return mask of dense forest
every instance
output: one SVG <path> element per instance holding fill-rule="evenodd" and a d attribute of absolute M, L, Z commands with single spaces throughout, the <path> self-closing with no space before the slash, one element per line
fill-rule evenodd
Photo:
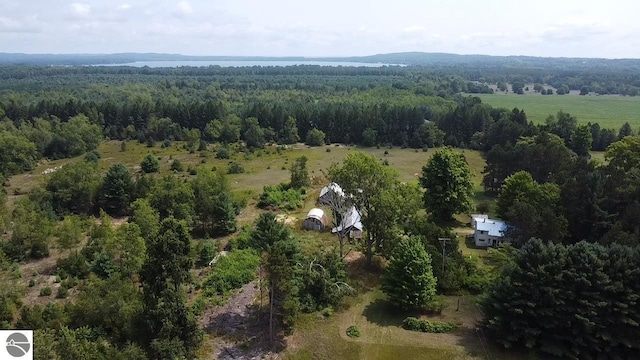
<path fill-rule="evenodd" d="M 381 286 L 394 304 L 404 309 L 439 309 L 437 294 L 482 294 L 483 328 L 503 345 L 529 347 L 546 355 L 573 358 L 597 358 L 610 351 L 624 359 L 639 350 L 632 340 L 638 333 L 637 293 L 640 195 L 640 138 L 627 123 L 616 129 L 601 128 L 599 124 L 581 124 L 570 114 L 560 111 L 538 126 L 527 120 L 526 110 L 494 108 L 465 93 L 492 92 L 487 84 L 518 81 L 580 88 L 589 84 L 591 91 L 632 95 L 640 85 L 617 68 L 597 70 L 579 66 L 566 70 L 552 62 L 549 69 L 535 69 L 533 59 L 518 68 L 471 67 L 463 62 L 449 66 L 356 68 L 314 66 L 231 68 L 34 67 L 21 65 L 0 67 L 0 175 L 3 181 L 34 169 L 41 159 L 62 159 L 84 155 L 84 159 L 61 167 L 8 208 L 4 190 L 0 195 L 0 228 L 7 231 L 1 247 L 0 268 L 7 279 L 0 305 L 2 327 L 37 328 L 40 358 L 79 358 L 88 351 L 100 358 L 192 358 L 203 337 L 196 318 L 207 306 L 227 300 L 229 293 L 252 280 L 259 264 L 269 304 L 269 340 L 292 333 L 299 315 L 334 307 L 355 290 L 348 282 L 342 251 L 343 234 L 339 234 L 340 252 L 309 252 L 302 249 L 296 235 L 269 211 L 261 213 L 251 226 L 238 228 L 237 217 L 249 203 L 232 192 L 226 174 L 243 173 L 242 164 L 231 162 L 226 170 L 202 171 L 189 167 L 190 181 L 183 180 L 184 166 L 176 159 L 171 164 L 171 173 L 159 174 L 158 158 L 150 153 L 142 161 L 137 175 L 119 162 L 101 174 L 97 149 L 103 140 L 120 140 L 125 153 L 127 141 L 136 141 L 151 148 L 182 142 L 189 153 L 215 151 L 216 158 L 229 160 L 230 154 L 261 157 L 266 144 L 276 144 L 279 152 L 300 141 L 314 147 L 337 142 L 365 147 L 412 148 L 417 152 L 438 148 L 424 167 L 417 184 L 400 182 L 398 171 L 366 153 L 354 152 L 326 170 L 326 180 L 338 181 L 351 196 L 331 204 L 334 213 L 357 205 L 366 231 L 360 247 L 371 270 L 376 255 L 389 261 Z M 496 215 L 509 222 L 507 233 L 514 247 L 500 252 L 505 257 L 493 275 L 459 252 L 456 244 L 443 256 L 437 239 L 453 236 L 454 215 L 494 209 Z M 53 246 L 64 254 L 56 264 L 60 300 L 75 292 L 75 302 L 23 306 L 18 292 L 17 264 L 49 257 Z M 311 184 L 304 157 L 292 162 L 290 182 L 264 188 L 255 205 L 267 209 L 297 209 Z M 203 281 L 195 283 L 189 269 L 207 264 L 218 251 L 209 239 L 230 235 L 228 254 Z M 474 189 L 466 159 L 447 147 L 478 150 L 486 161 L 481 189 Z M 613 340 L 608 331 L 625 325 L 625 337 Z M 202 300 L 186 303 L 190 291 L 203 291 Z M 592 151 L 605 151 L 605 164 L 591 159 Z M 116 227 L 110 217 L 130 216 L 127 224 Z M 590 304 L 565 305 L 580 296 L 589 299 Z M 546 284 L 545 294 L 524 284 Z M 475 191 L 483 192 L 484 201 L 474 201 Z M 405 273 L 403 264 L 411 261 L 415 268 Z M 539 309 L 521 303 L 540 300 Z M 613 269 L 619 269 L 629 276 L 621 279 Z M 573 336 L 555 336 L 571 328 Z M 536 277 L 527 268 L 537 264 Z M 408 299 L 405 290 L 416 291 Z M 411 320 L 407 326 L 423 326 Z"/>

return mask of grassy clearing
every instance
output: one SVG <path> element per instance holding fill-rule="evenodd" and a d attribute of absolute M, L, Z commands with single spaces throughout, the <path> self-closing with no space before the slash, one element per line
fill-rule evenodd
<path fill-rule="evenodd" d="M 209 171 L 213 168 L 226 170 L 230 161 L 240 162 L 245 169 L 244 173 L 227 175 L 235 192 L 241 192 L 250 197 L 255 197 L 261 193 L 263 186 L 276 184 L 289 181 L 290 175 L 289 169 L 294 159 L 303 155 L 309 159 L 307 165 L 317 191 L 327 182 L 323 175 L 332 163 L 339 162 L 349 153 L 355 151 L 362 151 L 373 154 L 381 160 L 387 160 L 391 166 L 398 170 L 401 180 L 408 182 L 416 181 L 426 163 L 435 150 L 431 149 L 425 152 L 412 149 L 360 148 L 338 145 L 328 145 L 320 147 L 310 147 L 300 144 L 278 152 L 275 146 L 267 147 L 248 156 L 243 153 L 234 153 L 230 159 L 215 159 L 215 149 L 212 145 L 209 150 L 201 153 L 189 154 L 182 142 L 174 142 L 171 147 L 161 148 L 160 146 L 148 147 L 135 141 L 127 141 L 126 151 L 121 151 L 120 141 L 105 141 L 98 148 L 101 158 L 98 163 L 101 171 L 105 172 L 111 166 L 117 163 L 123 163 L 133 172 L 139 172 L 142 159 L 148 154 L 153 154 L 159 157 L 161 167 L 160 174 L 171 174 L 170 165 L 174 159 L 180 160 L 185 169 L 191 165 L 199 171 Z M 46 169 L 81 160 L 84 156 L 52 161 L 43 161 L 31 172 L 11 177 L 7 191 L 10 196 L 10 207 L 18 196 L 28 193 L 33 187 L 46 182 L 46 175 L 40 174 Z M 478 151 L 458 150 L 464 153 L 471 168 L 476 188 L 480 191 L 481 173 L 485 163 Z M 312 193 L 307 198 L 305 210 L 309 210 L 317 197 Z M 185 171 L 176 175 L 185 178 L 192 176 Z"/>
<path fill-rule="evenodd" d="M 606 96 L 573 96 L 569 95 L 559 96 L 544 96 L 536 94 L 529 95 L 503 94 L 478 94 L 482 101 L 495 107 L 501 107 L 510 109 L 516 107 L 525 111 L 527 118 L 535 123 L 543 123 L 550 113 L 554 115 L 559 111 L 567 112 L 576 117 L 580 123 L 595 122 L 599 123 L 601 127 L 606 128 L 619 129 L 625 122 L 629 122 L 633 129 L 637 130 L 640 126 L 640 97 Z"/>
<path fill-rule="evenodd" d="M 476 296 L 446 297 L 447 307 L 440 315 L 421 317 L 431 320 L 453 322 L 461 327 L 453 334 L 429 334 L 402 329 L 402 321 L 408 316 L 421 316 L 420 314 L 400 312 L 389 304 L 380 289 L 376 287 L 353 298 L 353 304 L 346 310 L 329 318 L 317 319 L 309 316 L 299 326 L 295 335 L 288 340 L 289 348 L 284 358 L 291 359 L 518 359 L 525 358 L 520 355 L 489 346 L 484 338 L 475 331 L 475 325 L 480 316 L 476 304 Z M 356 324 L 362 332 L 359 338 L 351 338 L 346 335 L 346 328 Z M 458 310 L 458 299 L 461 305 Z"/>

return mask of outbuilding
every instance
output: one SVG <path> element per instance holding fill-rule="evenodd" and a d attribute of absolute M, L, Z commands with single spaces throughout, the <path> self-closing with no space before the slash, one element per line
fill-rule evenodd
<path fill-rule="evenodd" d="M 350 238 L 355 239 L 361 239 L 362 237 L 363 226 L 361 222 L 361 214 L 354 205 L 343 215 L 339 226 L 332 229 L 332 233 L 336 233 L 340 232 Z"/>
<path fill-rule="evenodd" d="M 328 220 L 323 210 L 318 208 L 312 208 L 309 212 L 304 220 L 302 224 L 302 229 L 306 230 L 323 231 L 326 227 L 328 223 Z"/>
<path fill-rule="evenodd" d="M 334 202 L 336 198 L 342 197 L 346 196 L 343 190 L 336 182 L 332 182 L 321 190 L 318 202 L 319 205 L 330 205 Z"/>

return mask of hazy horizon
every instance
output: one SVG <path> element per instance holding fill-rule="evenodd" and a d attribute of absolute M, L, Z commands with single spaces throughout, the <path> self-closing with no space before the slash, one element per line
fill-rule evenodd
<path fill-rule="evenodd" d="M 324 57 L 362 56 L 401 52 L 423 52 L 468 55 L 608 58 L 640 58 L 640 28 L 634 16 L 640 12 L 640 3 L 618 0 L 606 1 L 569 1 L 561 2 L 546 0 L 524 3 L 502 0 L 483 2 L 468 0 L 437 4 L 433 1 L 401 0 L 391 3 L 380 0 L 346 2 L 334 0 L 327 0 L 321 3 L 302 3 L 279 0 L 264 2 L 253 0 L 221 0 L 214 2 L 199 0 L 123 0 L 119 1 L 93 0 L 70 2 L 59 0 L 34 0 L 26 3 L 15 0 L 5 0 L 0 18 L 0 40 L 3 52 L 33 54 L 83 54 L 156 53 L 207 56 Z"/>

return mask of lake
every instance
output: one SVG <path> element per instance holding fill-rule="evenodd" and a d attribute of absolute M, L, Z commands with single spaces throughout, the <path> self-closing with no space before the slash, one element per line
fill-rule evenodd
<path fill-rule="evenodd" d="M 275 60 L 271 61 L 251 60 L 221 60 L 219 61 L 142 61 L 118 64 L 100 64 L 92 66 L 118 66 L 147 67 L 153 68 L 168 67 L 183 67 L 181 66 L 198 67 L 216 66 L 225 67 L 251 67 L 255 66 L 264 67 L 278 67 L 302 65 L 314 65 L 332 67 L 371 67 L 394 66 L 404 66 L 406 65 L 394 64 L 373 63 L 353 62 L 314 61 L 283 61 Z"/>

